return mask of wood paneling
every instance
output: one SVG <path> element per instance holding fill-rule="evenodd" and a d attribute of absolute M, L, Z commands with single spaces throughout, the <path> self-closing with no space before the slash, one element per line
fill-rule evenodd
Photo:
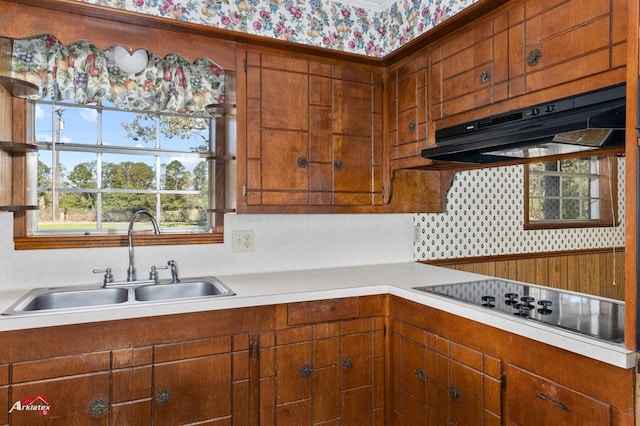
<path fill-rule="evenodd" d="M 547 253 L 529 254 L 525 256 L 463 259 L 426 262 L 432 264 L 458 270 L 476 273 L 552 287 L 620 300 L 625 300 L 625 278 L 624 274 L 625 256 L 625 249 L 608 249 L 603 250 L 567 253 Z"/>

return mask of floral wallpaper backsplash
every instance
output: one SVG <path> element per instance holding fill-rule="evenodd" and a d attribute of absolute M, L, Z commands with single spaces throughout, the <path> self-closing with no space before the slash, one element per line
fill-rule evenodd
<path fill-rule="evenodd" d="M 414 245 L 414 259 L 418 261 L 546 252 L 615 247 L 623 247 L 625 243 L 625 162 L 623 158 L 618 158 L 618 205 L 619 225 L 614 227 L 578 228 L 524 230 L 524 166 L 495 167 L 457 173 L 447 195 L 446 212 L 435 214 L 414 214 L 414 225 L 419 228 L 420 239 Z"/>
<path fill-rule="evenodd" d="M 76 0 L 81 2 L 120 9 L 154 16 L 173 19 L 319 47 L 329 48 L 372 57 L 382 57 L 405 44 L 478 0 L 397 0 L 387 10 L 379 12 L 343 4 L 329 0 Z"/>

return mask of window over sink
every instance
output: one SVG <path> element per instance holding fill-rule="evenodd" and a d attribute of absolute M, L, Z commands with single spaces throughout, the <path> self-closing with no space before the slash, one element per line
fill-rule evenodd
<path fill-rule="evenodd" d="M 525 229 L 612 226 L 618 225 L 617 202 L 617 158 L 614 156 L 598 157 L 573 158 L 544 162 L 525 164 Z"/>
<path fill-rule="evenodd" d="M 191 61 L 171 52 L 162 58 L 144 49 L 137 49 L 143 59 L 135 70 L 119 60 L 119 51 L 125 51 L 125 59 L 133 57 L 116 44 L 100 50 L 88 41 L 79 41 L 64 45 L 51 34 L 13 41 L 11 72 L 17 78 L 34 83 L 40 91 L 25 104 L 24 113 L 15 116 L 24 118 L 28 142 L 38 146 L 38 153 L 26 156 L 25 174 L 28 202 L 39 207 L 16 215 L 14 240 L 17 249 L 121 246 L 132 214 L 138 210 L 148 210 L 158 219 L 162 235 L 137 238 L 140 244 L 187 244 L 222 242 L 224 213 L 235 209 L 235 116 L 234 93 L 227 93 L 226 86 L 235 87 L 233 73 L 227 74 L 211 60 L 200 58 Z"/>

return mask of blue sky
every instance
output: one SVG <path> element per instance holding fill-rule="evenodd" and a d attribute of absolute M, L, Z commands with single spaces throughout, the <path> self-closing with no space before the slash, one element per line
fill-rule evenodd
<path fill-rule="evenodd" d="M 98 140 L 98 112 L 94 109 L 68 107 L 63 105 L 62 120 L 63 124 L 59 141 L 66 144 L 78 143 L 83 144 L 95 144 Z M 102 140 L 103 145 L 130 147 L 143 147 L 152 148 L 153 146 L 127 138 L 126 133 L 121 123 L 131 121 L 137 113 L 131 112 L 120 112 L 108 111 L 102 115 Z M 57 116 L 52 116 L 52 105 L 38 104 L 35 107 L 35 134 L 38 141 L 52 141 L 55 137 L 55 131 Z M 61 151 L 59 159 L 69 173 L 78 163 L 96 160 L 96 154 L 86 153 Z M 195 136 L 188 140 L 177 138 L 173 140 L 161 140 L 161 147 L 167 149 L 188 149 L 189 147 L 202 144 L 202 138 Z M 201 159 L 195 158 L 181 158 L 162 157 L 161 162 L 166 164 L 174 159 L 179 159 L 188 170 L 192 170 Z M 118 157 L 120 161 L 143 161 L 153 167 L 155 166 L 155 159 L 151 156 L 136 156 Z M 38 159 L 51 167 L 52 159 L 49 151 L 40 151 Z M 114 156 L 105 154 L 104 161 L 114 161 Z"/>

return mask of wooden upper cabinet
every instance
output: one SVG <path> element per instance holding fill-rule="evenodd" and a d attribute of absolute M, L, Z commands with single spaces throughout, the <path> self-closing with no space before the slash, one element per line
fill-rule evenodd
<path fill-rule="evenodd" d="M 389 102 L 389 141 L 388 150 L 392 169 L 409 167 L 422 164 L 427 161 L 421 158 L 421 152 L 427 145 L 427 57 L 427 51 L 423 51 L 394 67 L 389 72 L 388 96 Z"/>
<path fill-rule="evenodd" d="M 431 45 L 429 49 L 429 72 L 428 88 L 430 120 L 436 121 L 435 128 L 449 126 L 466 120 L 495 114 L 620 83 L 625 80 L 627 24 L 627 4 L 625 0 L 513 0 L 490 14 L 467 25 Z"/>
<path fill-rule="evenodd" d="M 508 95 L 509 27 L 509 11 L 503 7 L 491 15 L 466 26 L 431 46 L 429 57 L 430 64 L 429 93 L 429 103 L 431 119 L 436 120 L 505 99 Z M 514 6 L 509 2 L 509 8 Z"/>
<path fill-rule="evenodd" d="M 246 169 L 239 172 L 239 185 L 243 195 L 238 201 L 238 210 L 242 212 L 268 212 L 269 208 L 288 209 L 292 212 L 317 211 L 324 206 L 329 211 L 339 207 L 348 212 L 350 207 L 373 207 L 382 206 L 382 73 L 366 67 L 351 66 L 248 51 L 246 55 L 246 140 L 242 140 L 238 150 L 240 167 L 244 167 L 246 156 Z"/>
<path fill-rule="evenodd" d="M 595 89 L 624 81 L 624 72 L 609 76 L 604 73 L 616 70 L 623 71 L 626 63 L 627 13 L 627 2 L 623 0 L 606 0 L 602 1 L 580 0 L 527 0 L 523 6 L 513 9 L 510 14 L 510 19 L 514 22 L 509 31 L 509 96 L 515 96 L 536 91 L 595 76 L 575 88 L 581 91 Z"/>

